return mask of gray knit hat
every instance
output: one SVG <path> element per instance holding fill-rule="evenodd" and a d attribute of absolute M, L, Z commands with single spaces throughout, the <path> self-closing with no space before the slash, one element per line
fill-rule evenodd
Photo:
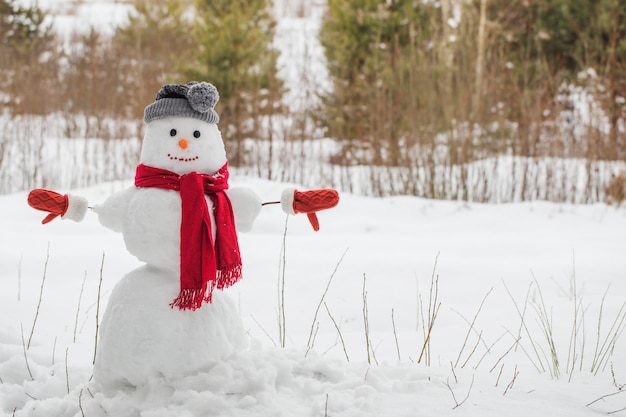
<path fill-rule="evenodd" d="M 194 81 L 186 84 L 168 84 L 163 86 L 156 96 L 155 102 L 146 107 L 144 113 L 144 122 L 148 123 L 153 120 L 171 117 L 192 117 L 210 123 L 218 123 L 219 117 L 214 108 L 219 99 L 219 94 L 215 86 L 206 82 L 199 83 Z"/>

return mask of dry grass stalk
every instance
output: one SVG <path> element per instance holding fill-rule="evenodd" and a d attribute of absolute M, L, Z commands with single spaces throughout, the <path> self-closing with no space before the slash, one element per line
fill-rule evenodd
<path fill-rule="evenodd" d="M 472 375 L 472 380 L 468 389 L 468 391 L 466 395 L 462 401 L 458 401 L 454 392 L 448 381 L 447 380 L 445 384 L 447 388 L 448 388 L 452 395 L 455 404 L 456 405 L 452 408 L 455 409 L 463 405 L 469 398 L 474 382 L 474 375 Z"/>
<path fill-rule="evenodd" d="M 551 367 L 548 368 L 552 376 L 557 379 L 560 375 L 560 366 L 557 349 L 556 348 L 551 315 L 548 311 L 546 307 L 541 288 L 535 276 L 533 274 L 533 279 L 537 289 L 538 299 L 531 300 L 531 305 L 535 311 L 539 320 L 544 337 L 549 349 Z"/>
<path fill-rule="evenodd" d="M 362 312 L 363 316 L 364 328 L 365 341 L 367 356 L 367 360 L 368 364 L 371 364 L 371 343 L 369 333 L 368 309 L 367 302 L 366 279 L 366 275 L 364 273 L 363 276 L 362 297 L 363 303 Z"/>
<path fill-rule="evenodd" d="M 96 308 L 95 327 L 95 331 L 94 352 L 93 359 L 92 363 L 95 364 L 97 352 L 98 343 L 99 323 L 99 318 L 101 295 L 101 290 L 103 278 L 103 270 L 105 258 L 105 254 L 103 251 L 102 257 L 99 276 L 99 282 L 98 286 Z"/>
<path fill-rule="evenodd" d="M 335 266 L 333 271 L 330 276 L 324 291 L 316 308 L 312 322 L 308 340 L 307 341 L 307 349 L 305 355 L 306 356 L 313 347 L 315 342 L 315 338 L 316 332 L 314 332 L 314 328 L 317 322 L 318 313 L 323 303 L 325 305 L 325 298 L 329 290 L 331 283 L 343 260 L 349 249 L 346 249 Z"/>
<path fill-rule="evenodd" d="M 605 336 L 601 345 L 599 343 L 600 339 L 602 312 L 598 318 L 598 329 L 596 346 L 592 363 L 591 370 L 595 376 L 601 369 L 605 369 L 609 361 L 613 354 L 613 351 L 618 340 L 621 335 L 626 328 L 626 302 L 621 305 L 621 307 L 617 314 Z M 604 304 L 604 296 L 602 302 Z"/>
<path fill-rule="evenodd" d="M 399 343 L 397 334 L 395 321 L 394 314 L 394 310 L 392 307 L 391 314 L 391 318 L 393 331 L 396 349 L 397 353 L 398 361 L 402 360 L 401 359 Z"/>
<path fill-rule="evenodd" d="M 545 368 L 534 339 L 526 323 L 526 314 L 528 303 L 529 305 L 530 292 L 532 288 L 532 282 L 529 286 L 525 298 L 523 311 L 521 311 L 515 299 L 503 280 L 503 284 L 508 294 L 511 299 L 520 318 L 520 324 L 517 335 L 515 336 L 516 343 L 513 345 L 516 350 L 519 345 L 531 362 L 539 372 L 545 372 Z M 536 358 L 536 360 L 531 357 L 523 346 L 517 343 L 521 338 L 522 329 L 524 330 L 529 341 Z"/>
<path fill-rule="evenodd" d="M 74 326 L 73 333 L 73 343 L 76 343 L 76 338 L 78 326 L 78 322 L 81 304 L 84 288 L 87 276 L 87 272 L 85 271 L 84 277 L 81 286 L 78 300 Z"/>
<path fill-rule="evenodd" d="M 455 363 L 455 367 L 458 366 L 461 356 L 466 346 L 470 333 L 474 330 L 474 326 L 477 319 L 489 294 L 493 291 L 493 286 L 486 294 L 483 298 L 479 307 L 471 322 L 467 332 L 462 346 L 460 350 Z M 477 347 L 475 346 L 464 363 L 462 367 L 463 367 L 471 357 Z M 481 339 L 482 332 L 480 332 L 476 345 L 478 345 Z"/>
<path fill-rule="evenodd" d="M 507 386 L 503 394 L 504 395 L 508 394 L 507 393 L 513 386 L 519 373 L 517 370 L 517 366 L 516 364 L 514 371 L 513 377 L 509 384 Z"/>
<path fill-rule="evenodd" d="M 285 301 L 285 287 L 286 265 L 286 245 L 287 229 L 289 216 L 286 216 L 283 232 L 283 235 L 281 249 L 281 261 L 279 270 L 280 272 L 278 282 L 278 320 L 279 344 L 284 349 L 286 342 L 286 324 Z"/>
<path fill-rule="evenodd" d="M 70 392 L 69 374 L 68 361 L 68 354 L 69 348 L 66 347 L 65 356 L 65 368 L 66 384 L 67 394 L 71 393 Z"/>
<path fill-rule="evenodd" d="M 48 242 L 44 267 L 43 275 L 40 288 L 39 297 L 33 322 L 30 334 L 26 348 L 29 349 L 31 344 L 40 309 L 43 295 L 43 291 L 46 278 L 47 272 L 48 263 L 50 255 L 50 243 Z"/>
<path fill-rule="evenodd" d="M 347 351 L 345 342 L 343 338 L 342 333 L 337 323 L 331 313 L 328 307 L 326 302 L 324 302 L 324 306 L 326 310 L 328 315 L 332 322 L 338 334 L 344 353 L 347 362 L 350 362 L 349 357 Z"/>
<path fill-rule="evenodd" d="M 426 364 L 429 367 L 431 363 L 431 356 L 430 345 L 432 333 L 441 303 L 438 302 L 439 276 L 435 274 L 439 254 L 437 254 L 432 271 L 429 295 L 428 310 L 428 317 L 427 324 L 423 326 L 424 332 L 424 341 L 418 358 L 417 363 L 421 363 L 422 359 L 425 358 Z"/>
<path fill-rule="evenodd" d="M 24 335 L 22 323 L 20 323 L 21 335 L 23 351 L 23 355 L 25 360 L 26 367 L 31 380 L 34 380 L 33 374 L 32 374 L 29 363 L 27 353 L 27 349 L 24 338 Z"/>

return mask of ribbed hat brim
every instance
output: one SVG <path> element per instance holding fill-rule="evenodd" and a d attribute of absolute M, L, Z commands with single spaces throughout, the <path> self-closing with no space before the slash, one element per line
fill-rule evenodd
<path fill-rule="evenodd" d="M 171 117 L 189 117 L 198 119 L 210 123 L 214 124 L 219 122 L 219 115 L 211 108 L 204 112 L 199 112 L 193 109 L 186 98 L 162 98 L 145 107 L 144 116 L 144 122 L 148 123 L 153 120 Z"/>

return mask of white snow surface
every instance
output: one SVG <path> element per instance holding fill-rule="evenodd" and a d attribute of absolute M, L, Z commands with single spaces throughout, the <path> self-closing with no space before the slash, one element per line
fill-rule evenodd
<path fill-rule="evenodd" d="M 47 225 L 39 224 L 45 214 L 26 206 L 26 192 L 0 196 L 0 325 L 0 416 L 135 416 L 150 417 L 231 416 L 482 416 L 626 416 L 626 337 L 623 333 L 626 296 L 626 210 L 604 205 L 567 205 L 538 202 L 495 205 L 434 201 L 411 197 L 375 199 L 342 193 L 338 207 L 318 215 L 322 229 L 315 234 L 303 215 L 287 218 L 278 205 L 264 207 L 251 232 L 240 235 L 245 277 L 223 295 L 233 300 L 249 340 L 247 349 L 236 349 L 203 370 L 168 378 L 156 377 L 138 386 L 103 392 L 92 378 L 96 335 L 115 284 L 142 263 L 126 251 L 122 235 L 102 227 L 93 212 L 81 223 L 58 219 Z M 312 19 L 299 18 L 299 1 L 280 1 L 276 46 L 281 50 L 281 72 L 288 85 L 300 87 L 288 98 L 296 105 L 318 89 L 328 88 L 321 50 L 314 37 L 323 3 L 310 2 Z M 130 6 L 124 2 L 41 0 L 37 4 L 53 12 L 55 30 L 67 37 L 94 27 L 105 34 L 125 20 Z M 278 201 L 283 189 L 300 185 L 231 177 L 231 186 L 252 187 L 266 201 Z M 94 205 L 132 184 L 128 182 L 108 182 L 86 189 L 56 190 L 84 196 Z M 430 317 L 436 312 L 427 350 L 423 350 Z M 284 317 L 285 348 L 280 347 L 279 322 Z M 314 66 L 315 79 L 306 78 L 306 66 Z M 159 324 L 145 321 L 146 329 Z"/>
<path fill-rule="evenodd" d="M 137 387 L 102 392 L 91 378 L 97 320 L 101 319 L 114 285 L 129 271 L 141 265 L 124 247 L 122 236 L 102 227 L 93 212 L 81 223 L 58 219 L 47 225 L 39 224 L 45 214 L 27 207 L 25 192 L 0 196 L 0 270 L 2 281 L 0 300 L 0 415 L 13 416 L 392 416 L 557 416 L 626 415 L 626 394 L 621 389 L 626 381 L 626 343 L 622 331 L 613 346 L 602 349 L 626 301 L 626 210 L 604 205 L 563 205 L 541 202 L 500 205 L 469 204 L 400 197 L 378 199 L 342 194 L 338 207 L 318 214 L 322 230 L 314 233 L 303 214 L 287 218 L 278 205 L 264 207 L 251 232 L 240 235 L 245 277 L 225 292 L 234 300 L 250 341 L 247 349 L 233 352 L 202 371 L 173 378 L 155 378 Z M 276 201 L 284 188 L 298 185 L 231 177 L 231 186 L 252 187 L 264 201 Z M 127 181 L 71 191 L 96 203 L 131 184 Z M 546 311 L 561 375 L 556 377 L 539 311 Z M 429 305 L 439 305 L 431 334 L 430 350 L 418 362 L 428 324 Z M 279 346 L 280 285 L 284 260 L 285 349 Z M 590 370 L 598 352 L 608 352 L 596 376 Z M 364 309 L 367 317 L 371 365 L 366 350 Z M 525 329 L 516 306 L 524 316 Z M 574 327 L 576 341 L 570 344 Z M 313 330 L 314 343 L 308 341 Z"/>

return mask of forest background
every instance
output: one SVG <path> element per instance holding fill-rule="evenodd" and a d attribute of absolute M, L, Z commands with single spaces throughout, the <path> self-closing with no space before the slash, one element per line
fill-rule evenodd
<path fill-rule="evenodd" d="M 162 84 L 204 80 L 217 85 L 221 98 L 217 107 L 231 165 L 240 174 L 302 184 L 324 185 L 367 195 L 407 194 L 431 198 L 487 202 L 542 200 L 578 203 L 606 202 L 620 204 L 626 197 L 626 3 L 619 0 L 444 0 L 438 1 L 386 0 L 285 1 L 281 9 L 268 0 L 138 0 L 126 2 L 130 16 L 112 31 L 62 32 L 53 11 L 13 0 L 0 0 L 0 194 L 41 186 L 71 188 L 109 180 L 132 178 L 143 130 L 142 113 Z M 286 73 L 294 56 L 285 53 L 286 38 L 276 35 L 277 22 L 287 15 L 292 20 L 291 49 L 298 49 L 296 72 Z M 312 29 L 301 22 L 317 22 Z"/>

